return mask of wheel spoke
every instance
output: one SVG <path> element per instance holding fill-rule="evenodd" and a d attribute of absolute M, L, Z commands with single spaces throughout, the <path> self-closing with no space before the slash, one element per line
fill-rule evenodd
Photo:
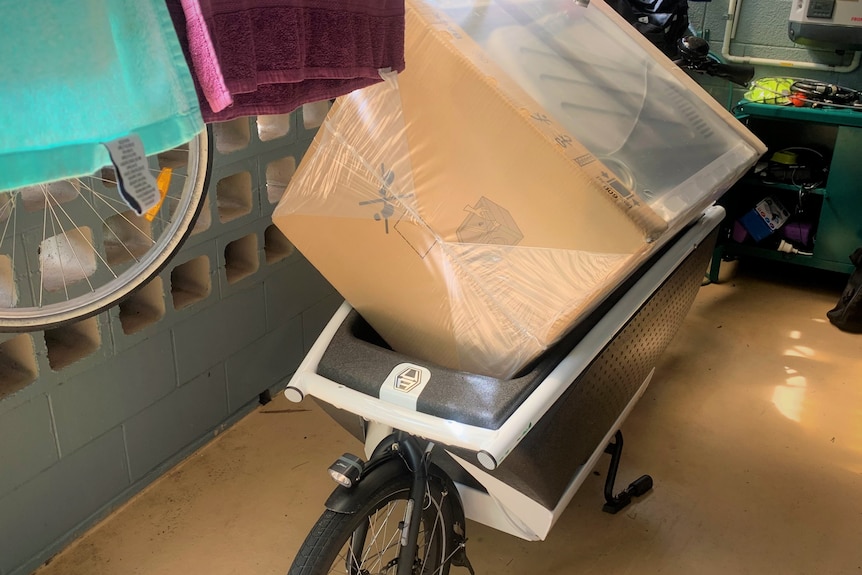
<path fill-rule="evenodd" d="M 425 496 L 428 501 L 428 505 L 424 508 L 427 509 L 434 506 L 438 512 L 434 514 L 434 523 L 430 531 L 430 536 L 432 539 L 438 531 L 441 515 L 438 504 L 434 499 L 431 494 L 429 486 L 426 483 Z M 429 544 L 425 546 L 425 554 L 422 560 L 423 569 L 428 563 L 429 555 L 433 546 Z M 445 498 L 447 494 L 444 492 L 441 497 Z"/>
<path fill-rule="evenodd" d="M 42 307 L 43 303 L 44 287 L 44 265 L 40 260 L 39 265 L 40 286 L 38 307 Z M 46 239 L 48 210 L 44 209 L 43 212 L 42 239 L 44 246 L 44 240 Z M 57 256 L 59 260 L 59 248 L 57 248 Z"/>
<path fill-rule="evenodd" d="M 0 211 L 0 219 L 5 218 L 3 233 L 0 237 L 0 248 L 1 250 L 11 221 L 13 227 L 13 258 L 14 256 L 15 226 L 14 215 L 14 205 L 19 193 L 14 191 L 8 195 L 7 203 L 2 206 L 4 207 Z"/>
<path fill-rule="evenodd" d="M 93 193 L 95 197 L 101 199 L 110 208 L 114 211 L 116 216 L 121 218 L 143 238 L 147 240 L 152 247 L 156 242 L 148 233 L 143 230 L 134 222 L 126 216 L 126 212 L 118 212 L 112 205 L 108 204 L 100 194 L 82 182 L 82 184 L 85 188 Z M 100 216 L 95 206 L 90 202 L 85 199 L 85 202 L 101 221 L 104 226 L 117 236 L 118 242 L 125 250 L 132 260 L 139 262 L 138 258 L 128 247 L 125 242 L 121 241 L 115 230 L 109 225 L 108 221 Z"/>
<path fill-rule="evenodd" d="M 115 215 L 121 215 L 131 207 L 122 199 L 109 194 L 102 194 L 94 190 L 93 191 L 94 197 L 102 202 L 102 203 L 113 211 Z M 154 221 L 157 221 L 161 224 L 167 225 L 170 221 L 162 216 L 162 211 L 160 210 Z M 182 200 L 181 196 L 166 195 L 166 199 L 173 199 L 178 202 Z M 119 211 L 116 206 L 123 208 L 123 212 Z M 152 243 L 156 243 L 155 238 Z"/>
<path fill-rule="evenodd" d="M 52 236 L 54 238 L 58 237 L 56 229 L 58 225 L 62 231 L 62 235 L 65 240 L 69 250 L 78 264 L 78 268 L 89 286 L 91 293 L 94 289 L 84 266 L 80 259 L 77 249 L 71 240 L 59 217 L 51 200 L 54 199 L 45 186 L 43 189 L 45 194 L 46 210 L 51 212 Z M 67 276 L 59 246 L 59 241 L 54 241 L 57 248 L 57 260 L 60 267 L 60 276 L 62 279 L 64 292 L 67 300 L 69 299 L 68 285 L 66 281 Z M 58 202 L 57 206 L 69 220 L 70 224 L 77 230 L 82 239 L 96 255 L 99 255 L 92 244 L 88 241 L 82 231 L 75 227 L 75 223 Z M 44 268 L 41 275 L 44 277 Z"/>
<path fill-rule="evenodd" d="M 94 244 L 87 240 L 83 233 L 79 231 L 81 237 L 95 255 L 109 271 L 115 279 L 119 276 L 96 248 Z M 71 225 L 78 229 L 74 221 L 59 203 L 57 207 L 58 207 L 66 217 Z M 77 251 L 72 250 L 80 266 L 82 273 L 86 270 L 85 269 L 80 261 Z M 87 277 L 87 282 L 90 287 L 91 291 L 94 291 L 92 284 Z M 97 214 L 101 223 L 103 224 L 106 222 Z M 58 216 L 57 221 L 59 225 L 61 223 Z M 84 202 L 90 205 L 85 199 Z M 64 236 L 66 233 L 64 229 Z"/>
<path fill-rule="evenodd" d="M 149 171 L 156 175 L 161 173 L 161 169 L 159 168 L 155 168 L 149 167 Z M 188 175 L 182 173 L 182 172 L 175 171 L 172 175 L 172 178 L 174 174 L 178 177 L 186 178 L 187 176 Z"/>
<path fill-rule="evenodd" d="M 373 531 L 374 535 L 367 551 L 371 551 L 371 545 L 375 546 L 377 552 L 372 555 L 375 559 L 375 567 L 379 566 L 386 551 L 393 547 L 400 538 L 400 530 L 396 529 L 386 542 L 381 546 L 380 537 L 387 525 L 392 514 L 395 510 L 394 504 L 390 503 L 387 507 L 387 512 L 385 516 L 381 521 L 381 526 Z M 365 565 L 369 558 L 366 553 L 362 559 L 362 564 Z M 373 520 L 371 526 L 373 528 Z"/>
<path fill-rule="evenodd" d="M 0 249 L 5 239 L 11 220 L 12 230 L 12 242 L 10 260 L 13 277 L 11 281 L 14 285 L 14 276 L 17 246 L 17 219 L 15 216 L 15 204 L 20 194 L 15 191 L 8 194 L 7 202 L 2 209 L 6 220 L 4 224 L 3 234 L 0 238 Z M 14 307 L 17 296 L 13 290 L 10 300 L 10 307 Z M 8 206 L 8 214 L 6 209 Z"/>

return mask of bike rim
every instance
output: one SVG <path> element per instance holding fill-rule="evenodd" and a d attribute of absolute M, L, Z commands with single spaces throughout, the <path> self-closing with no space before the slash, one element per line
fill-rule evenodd
<path fill-rule="evenodd" d="M 151 221 L 135 214 L 120 198 L 111 170 L 105 169 L 91 176 L 27 187 L 0 195 L 0 328 L 10 331 L 43 329 L 90 316 L 117 303 L 156 274 L 176 251 L 191 229 L 202 201 L 208 166 L 209 145 L 206 131 L 185 145 L 148 158 L 151 170 L 156 176 L 169 168 L 171 182 L 162 205 Z"/>

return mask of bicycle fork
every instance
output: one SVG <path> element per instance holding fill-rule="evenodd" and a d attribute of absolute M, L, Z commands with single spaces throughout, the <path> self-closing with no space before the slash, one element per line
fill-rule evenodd
<path fill-rule="evenodd" d="M 398 560 L 397 575 L 412 575 L 418 546 L 418 536 L 428 479 L 428 470 L 427 463 L 433 444 L 429 443 L 425 451 L 421 450 L 415 438 L 405 435 L 391 445 L 392 449 L 398 451 L 412 473 L 413 479 L 403 525 L 401 539 L 401 547 Z"/>

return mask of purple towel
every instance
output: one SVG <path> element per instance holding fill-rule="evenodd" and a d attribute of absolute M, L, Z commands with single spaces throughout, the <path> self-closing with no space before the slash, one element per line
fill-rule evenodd
<path fill-rule="evenodd" d="M 206 122 L 223 121 L 246 115 L 288 113 L 305 103 L 333 98 L 380 81 L 379 69 L 387 69 L 399 72 L 404 69 L 404 0 L 168 0 L 177 31 L 196 80 L 203 115 Z"/>

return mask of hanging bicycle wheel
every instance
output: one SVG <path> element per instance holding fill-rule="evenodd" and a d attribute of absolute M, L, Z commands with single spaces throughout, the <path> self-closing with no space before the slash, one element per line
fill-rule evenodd
<path fill-rule="evenodd" d="M 0 193 L 0 331 L 32 331 L 54 327 L 94 315 L 120 302 L 158 273 L 178 250 L 191 231 L 202 205 L 208 182 L 211 157 L 211 136 L 207 129 L 185 145 L 148 158 L 149 168 L 158 179 L 165 198 L 158 208 L 139 216 L 120 198 L 113 169 L 105 168 L 91 176 L 37 185 Z"/>
<path fill-rule="evenodd" d="M 408 509 L 407 503 L 412 477 L 404 474 L 383 485 L 374 495 L 368 498 L 356 513 L 348 514 L 326 510 L 315 525 L 298 552 L 288 575 L 323 575 L 333 573 L 355 575 L 394 575 L 397 571 L 403 523 Z M 432 478 L 428 485 L 422 512 L 417 551 L 411 571 L 418 575 L 448 575 L 453 552 L 452 528 L 446 492 Z"/>

